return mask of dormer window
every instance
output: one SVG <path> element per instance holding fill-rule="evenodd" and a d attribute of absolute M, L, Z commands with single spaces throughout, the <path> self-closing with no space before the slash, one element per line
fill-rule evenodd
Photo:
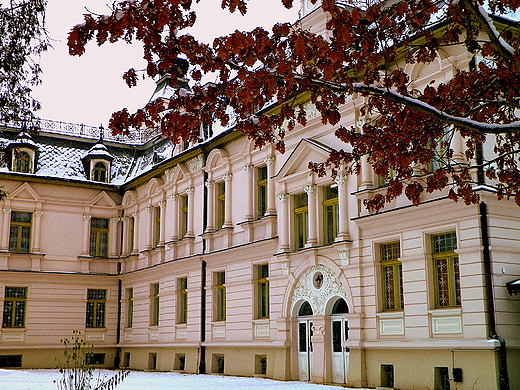
<path fill-rule="evenodd" d="M 107 169 L 105 165 L 101 162 L 97 162 L 94 167 L 94 168 L 92 172 L 92 180 L 94 181 L 103 182 L 107 182 Z"/>
<path fill-rule="evenodd" d="M 113 161 L 113 157 L 103 142 L 101 137 L 100 139 L 88 152 L 82 159 L 86 175 L 89 180 L 106 183 L 110 181 L 111 162 Z"/>
<path fill-rule="evenodd" d="M 9 143 L 6 149 L 9 157 L 9 167 L 12 172 L 27 173 L 31 174 L 35 172 L 36 162 L 38 147 L 29 134 L 22 131 L 14 140 Z"/>
<path fill-rule="evenodd" d="M 32 161 L 31 157 L 28 152 L 24 151 L 17 151 L 19 152 L 15 152 L 13 168 L 14 168 L 13 171 L 23 173 L 32 173 L 31 164 L 32 166 Z"/>

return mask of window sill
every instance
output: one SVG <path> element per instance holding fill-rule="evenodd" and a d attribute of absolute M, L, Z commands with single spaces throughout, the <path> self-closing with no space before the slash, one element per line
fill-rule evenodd
<path fill-rule="evenodd" d="M 16 328 L 12 327 L 14 328 L 2 328 L 1 333 L 1 338 L 2 342 L 24 342 L 25 340 L 25 336 L 26 328 Z"/>

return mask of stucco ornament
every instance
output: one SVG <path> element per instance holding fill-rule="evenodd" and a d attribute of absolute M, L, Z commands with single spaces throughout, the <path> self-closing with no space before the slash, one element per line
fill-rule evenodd
<path fill-rule="evenodd" d="M 341 282 L 336 276 L 332 270 L 322 264 L 310 267 L 300 278 L 295 287 L 291 304 L 291 312 L 297 303 L 303 300 L 308 301 L 312 308 L 314 315 L 325 315 L 326 306 L 329 300 L 334 297 L 340 297 L 347 300 L 345 291 Z"/>
<path fill-rule="evenodd" d="M 185 162 L 186 166 L 191 173 L 195 172 L 201 169 L 204 165 L 204 157 L 201 153 L 195 157 L 191 159 L 190 159 Z"/>

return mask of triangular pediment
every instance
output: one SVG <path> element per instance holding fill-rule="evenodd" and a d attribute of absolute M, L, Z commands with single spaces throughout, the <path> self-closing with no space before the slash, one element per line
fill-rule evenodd
<path fill-rule="evenodd" d="M 105 192 L 104 191 L 100 193 L 90 201 L 90 205 L 92 206 L 105 207 L 113 207 L 117 206 L 110 196 Z"/>
<path fill-rule="evenodd" d="M 25 182 L 9 194 L 10 199 L 22 199 L 33 200 L 37 201 L 40 200 L 40 197 L 36 192 L 30 185 L 29 183 Z"/>
<path fill-rule="evenodd" d="M 293 175 L 298 173 L 309 172 L 309 162 L 322 162 L 326 161 L 332 148 L 320 142 L 307 138 L 303 138 L 289 156 L 279 171 L 276 176 L 279 180 Z"/>

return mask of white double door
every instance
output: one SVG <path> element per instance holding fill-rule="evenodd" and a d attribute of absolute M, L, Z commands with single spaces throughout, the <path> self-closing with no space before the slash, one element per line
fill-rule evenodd
<path fill-rule="evenodd" d="M 349 349 L 345 345 L 345 343 L 348 339 L 348 320 L 344 318 L 333 318 L 332 319 L 331 339 L 332 345 L 332 363 L 333 383 L 346 383 L 349 359 Z"/>
<path fill-rule="evenodd" d="M 299 319 L 298 324 L 298 357 L 299 379 L 301 381 L 310 381 L 312 373 L 313 361 L 313 348 L 311 339 L 312 335 L 312 328 L 313 324 L 312 320 L 308 319 Z"/>

